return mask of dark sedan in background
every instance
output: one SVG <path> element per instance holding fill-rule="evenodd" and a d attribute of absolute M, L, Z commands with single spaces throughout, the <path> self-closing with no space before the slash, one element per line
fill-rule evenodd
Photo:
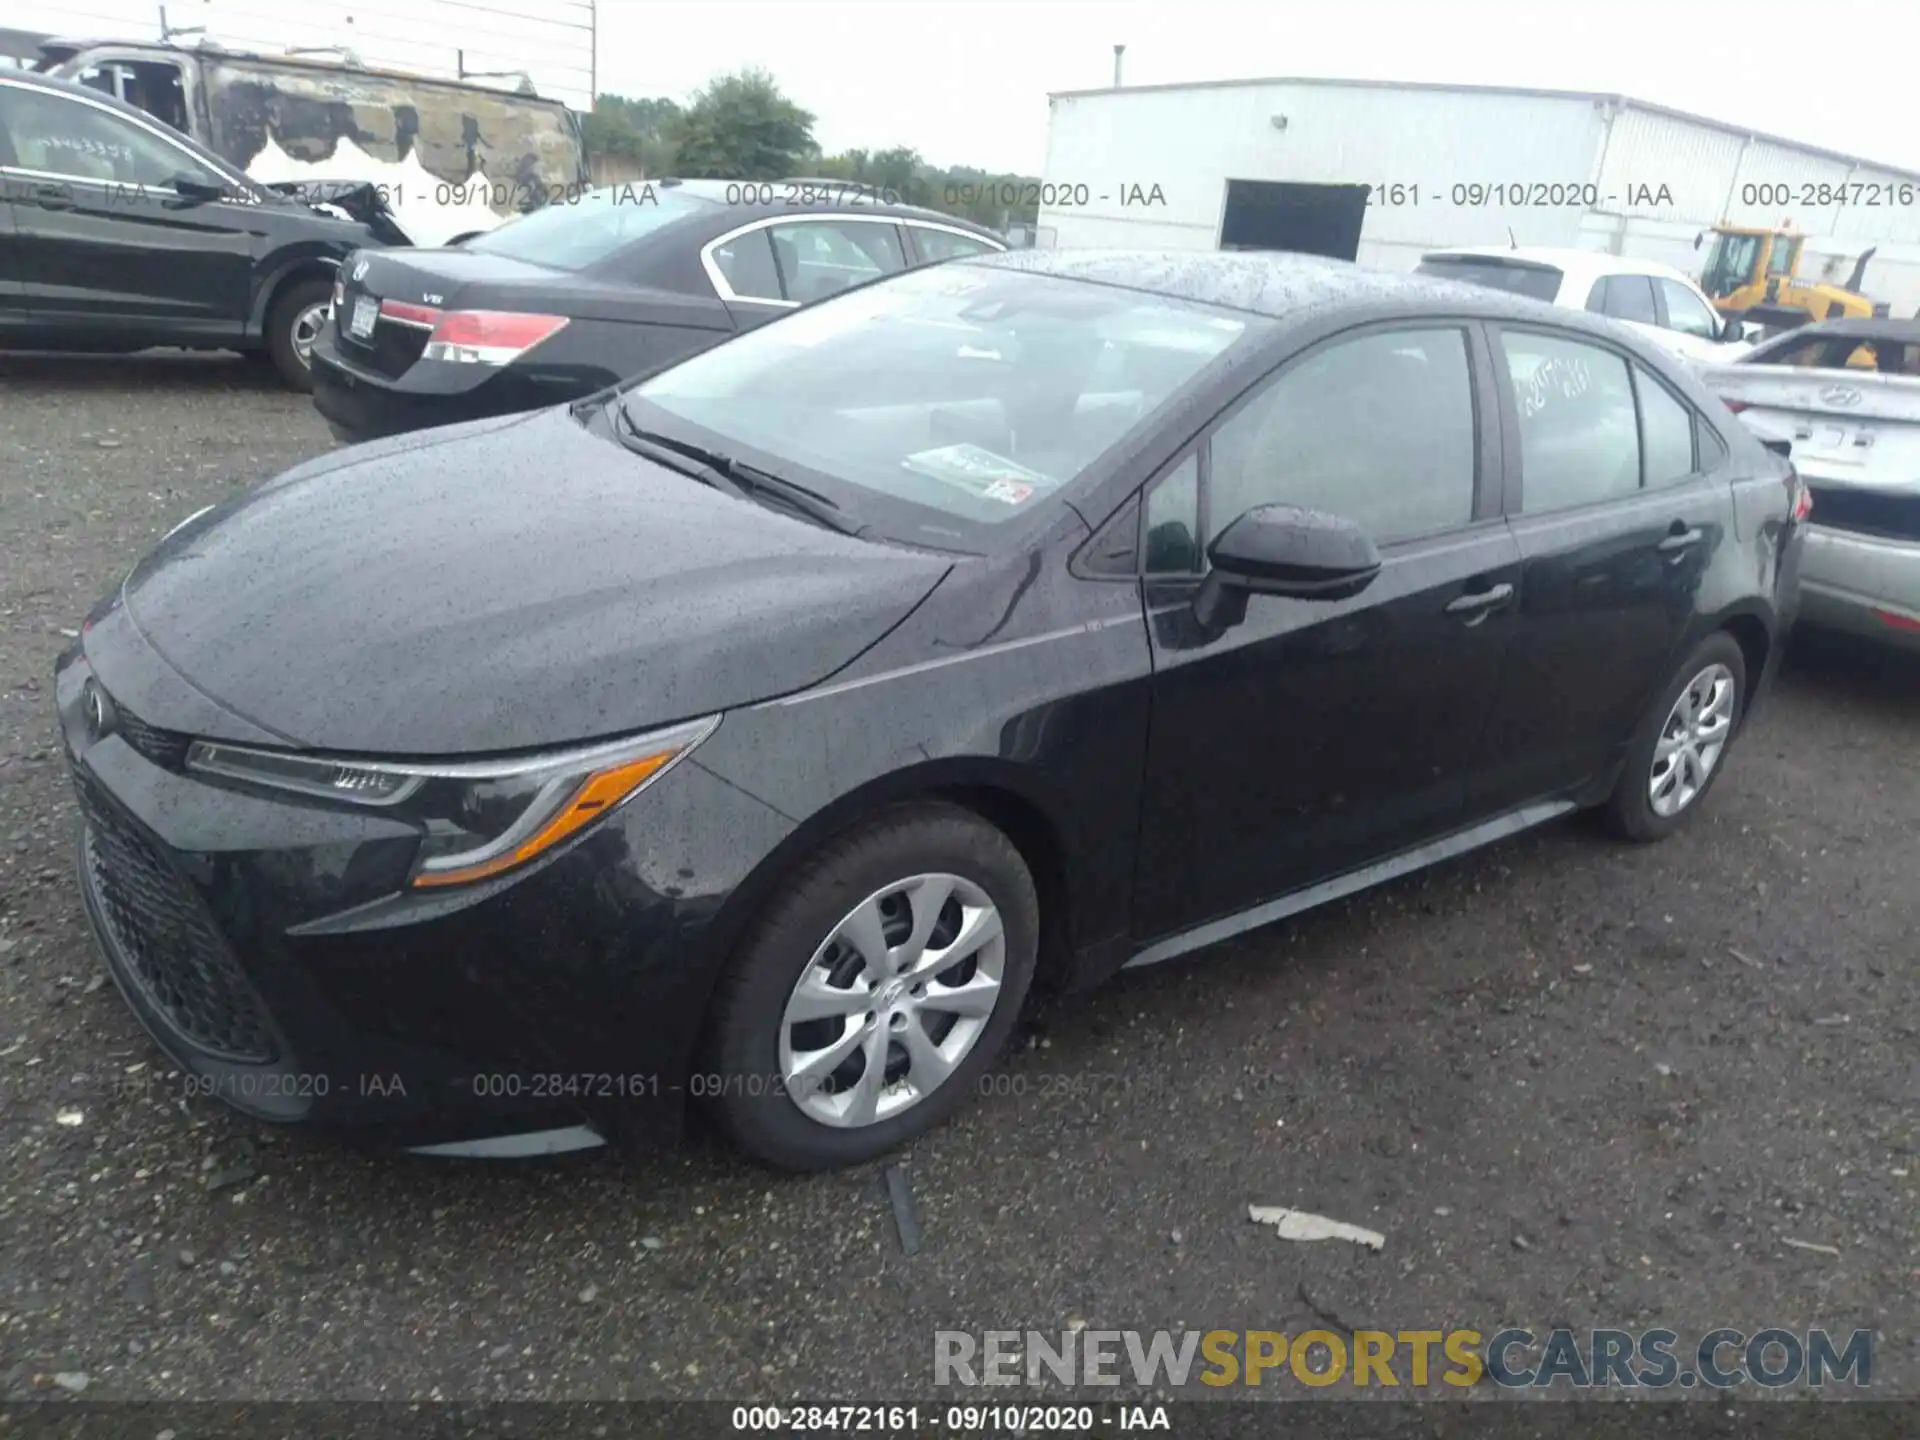
<path fill-rule="evenodd" d="M 1072 988 L 1177 955 L 1587 806 L 1631 840 L 1659 840 L 1696 812 L 1772 671 L 1792 617 L 1807 495 L 1796 477 L 1672 359 L 1613 325 L 1481 288 L 1278 255 L 1021 253 L 927 267 L 804 309 L 605 398 L 334 452 L 182 524 L 96 608 L 55 672 L 59 720 L 82 811 L 81 888 L 113 977 L 158 1042 L 209 1089 L 259 1116 L 354 1127 L 446 1154 L 547 1152 L 670 1127 L 693 1093 L 752 1155 L 793 1168 L 853 1163 L 928 1129 L 979 1087 L 1036 980 Z"/>
<path fill-rule="evenodd" d="M 935 262 L 1006 249 L 994 233 L 938 212 L 889 203 L 881 195 L 828 181 L 732 182 L 669 179 L 606 187 L 517 219 L 455 248 L 369 253 L 351 258 L 334 293 L 334 321 L 317 346 L 315 403 L 339 440 L 358 441 L 435 425 L 524 411 L 571 400 L 680 359 L 789 311 L 867 281 Z"/>

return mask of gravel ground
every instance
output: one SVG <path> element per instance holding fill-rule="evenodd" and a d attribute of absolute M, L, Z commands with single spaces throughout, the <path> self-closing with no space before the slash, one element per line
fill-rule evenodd
<path fill-rule="evenodd" d="M 83 613 L 148 545 L 190 512 L 329 445 L 311 406 L 230 360 L 0 358 L 0 1399 L 56 1395 L 86 1376 L 86 1398 L 924 1398 L 936 1328 L 1302 1328 L 1315 1309 L 1362 1328 L 1669 1326 L 1690 1340 L 1716 1326 L 1873 1328 L 1877 1393 L 1920 1394 L 1919 1066 L 1920 666 L 1804 643 L 1702 814 L 1664 847 L 1620 848 L 1570 821 L 1035 1016 L 996 1095 L 906 1155 L 925 1247 L 903 1255 L 875 1168 L 796 1181 L 753 1171 L 697 1133 L 679 1151 L 495 1167 L 346 1152 L 188 1100 L 103 974 L 69 872 L 75 819 L 51 727 L 50 665 Z M 1299 1206 L 1384 1231 L 1385 1251 L 1287 1244 L 1246 1219 L 1249 1202 Z"/>

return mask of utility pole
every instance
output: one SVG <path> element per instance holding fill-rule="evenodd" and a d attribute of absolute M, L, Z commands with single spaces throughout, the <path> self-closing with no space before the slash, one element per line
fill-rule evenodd
<path fill-rule="evenodd" d="M 1113 49 L 1114 56 L 1113 71 L 1113 89 L 1121 88 L 1122 82 L 1122 58 L 1126 48 L 1125 44 L 1114 44 Z"/>

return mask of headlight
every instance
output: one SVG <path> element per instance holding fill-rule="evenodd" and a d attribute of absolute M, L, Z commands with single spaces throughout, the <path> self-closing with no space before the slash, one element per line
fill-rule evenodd
<path fill-rule="evenodd" d="M 429 764 L 329 759 L 208 742 L 194 742 L 187 757 L 188 769 L 249 783 L 388 810 L 424 825 L 426 833 L 410 885 L 423 888 L 456 885 L 486 879 L 525 864 L 564 841 L 638 793 L 711 734 L 720 721 L 716 716 L 625 740 L 524 759 Z"/>

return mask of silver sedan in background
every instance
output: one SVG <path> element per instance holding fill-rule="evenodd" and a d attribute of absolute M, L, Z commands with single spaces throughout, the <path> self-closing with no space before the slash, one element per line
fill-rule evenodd
<path fill-rule="evenodd" d="M 1802 569 L 1802 619 L 1920 650 L 1920 319 L 1871 318 L 1815 322 L 1764 342 L 1732 364 L 1702 368 L 1702 378 L 1762 441 L 1787 441 L 1792 462 L 1813 493 L 1813 507 Z"/>

